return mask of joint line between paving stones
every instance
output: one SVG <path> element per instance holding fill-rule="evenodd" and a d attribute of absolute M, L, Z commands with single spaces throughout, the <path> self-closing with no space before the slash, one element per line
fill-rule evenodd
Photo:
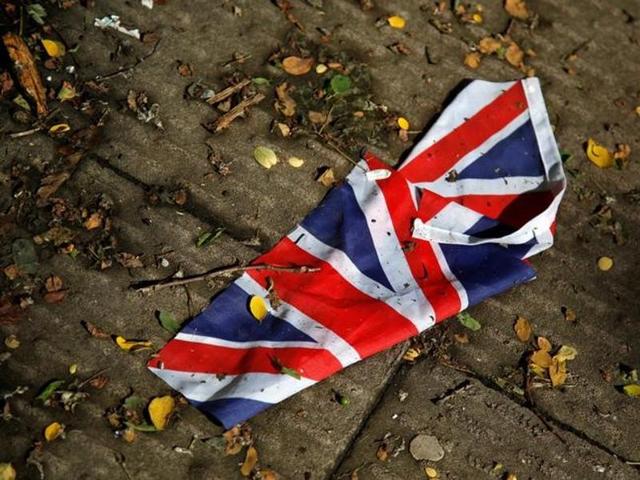
<path fill-rule="evenodd" d="M 406 341 L 394 361 L 391 374 L 388 378 L 384 386 L 379 392 L 371 406 L 365 414 L 359 424 L 357 429 L 351 436 L 346 446 L 336 460 L 334 466 L 330 471 L 327 477 L 327 480 L 334 478 L 350 452 L 351 452 L 356 442 L 361 435 L 369 420 L 378 409 L 384 397 L 394 381 L 401 373 L 401 369 L 403 365 L 402 358 L 405 352 Z"/>
<path fill-rule="evenodd" d="M 544 423 L 550 423 L 562 431 L 572 434 L 586 442 L 593 447 L 610 456 L 626 464 L 631 464 L 635 462 L 615 452 L 608 447 L 593 439 L 586 433 L 550 415 L 544 410 L 534 405 L 529 405 L 503 389 L 491 378 L 478 373 L 470 369 L 466 364 L 465 367 L 468 371 L 463 373 L 477 380 L 486 387 L 502 395 L 530 411 L 538 417 Z"/>
<path fill-rule="evenodd" d="M 250 249 L 254 250 L 257 256 L 263 252 L 256 248 L 248 246 L 243 243 L 250 239 L 251 233 L 235 228 L 230 228 L 226 222 L 221 221 L 214 216 L 192 199 L 192 206 L 181 206 L 180 210 L 184 211 L 193 217 L 209 225 L 216 225 L 225 227 L 225 234 L 235 241 L 241 243 Z M 95 154 L 91 154 L 88 158 L 94 160 L 99 166 L 108 170 L 138 188 L 144 191 L 148 191 L 151 187 L 150 185 L 114 165 L 107 159 Z"/>

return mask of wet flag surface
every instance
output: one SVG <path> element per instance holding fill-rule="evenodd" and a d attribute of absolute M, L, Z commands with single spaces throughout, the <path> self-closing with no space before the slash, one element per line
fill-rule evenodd
<path fill-rule="evenodd" d="M 264 270 L 247 271 L 220 294 L 148 363 L 151 370 L 203 411 L 228 428 L 247 419 L 303 389 L 360 360 L 392 346 L 477 303 L 536 276 L 527 258 L 553 245 L 556 213 L 566 185 L 562 165 L 537 78 L 507 83 L 473 82 L 460 92 L 398 168 L 392 168 L 367 152 L 342 184 L 332 189 L 318 207 L 268 253 L 254 260 L 255 265 L 306 266 L 319 269 L 310 273 Z M 265 298 L 269 313 L 259 322 L 248 309 L 253 296 Z M 276 291 L 279 301 L 269 304 L 269 285 Z"/>

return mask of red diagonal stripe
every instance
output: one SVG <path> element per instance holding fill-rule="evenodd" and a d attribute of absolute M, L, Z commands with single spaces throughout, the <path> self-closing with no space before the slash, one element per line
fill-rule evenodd
<path fill-rule="evenodd" d="M 415 183 L 419 182 L 434 181 L 449 171 L 464 156 L 478 147 L 493 135 L 505 127 L 519 115 L 527 109 L 526 97 L 523 89 L 522 82 L 518 81 L 513 86 L 458 127 L 421 153 L 404 167 L 400 171 L 406 178 Z"/>
<path fill-rule="evenodd" d="M 313 380 L 321 380 L 342 369 L 341 363 L 327 350 L 310 348 L 278 348 L 254 347 L 245 349 L 224 347 L 175 339 L 169 342 L 148 365 L 152 367 L 189 372 L 228 375 L 237 375 L 250 372 L 273 373 L 282 373 L 277 364 L 296 370 L 300 375 Z"/>
<path fill-rule="evenodd" d="M 298 273 L 266 271 L 252 271 L 247 273 L 264 287 L 266 283 L 266 277 L 271 277 L 278 295 L 282 300 L 292 305 L 311 318 L 330 329 L 354 347 L 363 358 L 390 347 L 418 333 L 412 322 L 384 303 L 369 296 L 353 286 L 346 280 L 329 264 L 304 251 L 288 238 L 283 238 L 272 250 L 255 260 L 255 264 L 304 265 L 322 268 L 319 272 L 302 274 Z"/>

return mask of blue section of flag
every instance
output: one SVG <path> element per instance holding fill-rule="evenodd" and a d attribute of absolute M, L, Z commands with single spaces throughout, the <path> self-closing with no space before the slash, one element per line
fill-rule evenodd
<path fill-rule="evenodd" d="M 237 424 L 243 422 L 247 419 L 252 417 L 272 406 L 273 404 L 244 398 L 226 398 L 202 402 L 189 400 L 193 405 L 222 424 L 225 429 L 231 428 Z"/>
<path fill-rule="evenodd" d="M 541 176 L 545 174 L 534 130 L 530 120 L 525 123 L 468 166 L 458 173 L 457 179 L 498 179 L 513 176 Z"/>
<path fill-rule="evenodd" d="M 343 251 L 360 271 L 391 290 L 393 289 L 379 261 L 378 257 L 365 216 L 357 202 L 354 192 L 350 185 L 344 184 L 330 191 L 318 208 L 314 209 L 300 224 L 318 239 L 327 245 Z"/>
<path fill-rule="evenodd" d="M 463 245 L 441 244 L 440 246 L 451 271 L 460 282 L 466 291 L 470 306 L 474 305 L 489 297 L 503 292 L 535 277 L 535 271 L 525 262 L 506 248 L 495 244 L 485 244 L 473 246 Z"/>
<path fill-rule="evenodd" d="M 218 295 L 209 306 L 186 325 L 181 332 L 188 334 L 194 334 L 213 337 L 236 342 L 265 341 L 283 342 L 290 341 L 302 341 L 316 343 L 315 340 L 289 323 L 269 313 L 266 318 L 259 322 L 251 316 L 248 306 L 250 296 L 241 288 L 234 283 Z"/>

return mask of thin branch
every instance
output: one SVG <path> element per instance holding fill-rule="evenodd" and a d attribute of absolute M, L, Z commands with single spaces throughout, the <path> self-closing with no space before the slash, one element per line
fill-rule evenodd
<path fill-rule="evenodd" d="M 226 99 L 243 88 L 251 83 L 251 80 L 246 79 L 236 84 L 229 86 L 206 100 L 207 103 L 213 105 L 222 101 Z"/>
<path fill-rule="evenodd" d="M 226 128 L 238 117 L 244 114 L 248 108 L 260 102 L 266 98 L 264 94 L 258 93 L 244 100 L 239 103 L 228 112 L 221 116 L 216 121 L 212 123 L 209 129 L 217 133 L 218 132 Z"/>
<path fill-rule="evenodd" d="M 138 292 L 146 293 L 172 287 L 185 285 L 224 275 L 240 272 L 263 270 L 267 270 L 283 272 L 304 273 L 318 272 L 321 268 L 305 266 L 291 266 L 291 267 L 266 264 L 259 265 L 237 266 L 230 266 L 212 270 L 199 274 L 177 279 L 172 277 L 156 281 L 145 281 L 132 284 L 130 288 Z"/>

